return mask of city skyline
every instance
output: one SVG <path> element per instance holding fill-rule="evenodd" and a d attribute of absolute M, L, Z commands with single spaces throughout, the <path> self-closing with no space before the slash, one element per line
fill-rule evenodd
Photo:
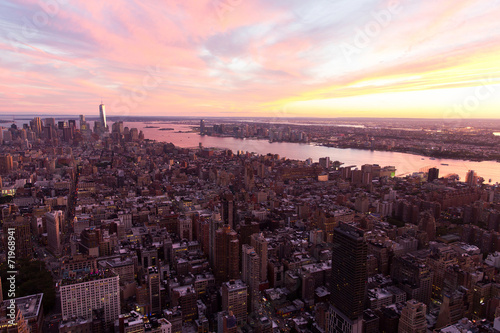
<path fill-rule="evenodd" d="M 37 117 L 0 131 L 0 186 L 2 190 L 1 255 L 5 258 L 0 265 L 0 326 L 14 332 L 64 333 L 69 331 L 178 333 L 191 332 L 321 332 L 336 333 L 436 331 L 500 331 L 499 300 L 494 290 L 500 289 L 500 191 L 499 183 L 500 137 L 489 128 L 441 128 L 427 121 L 401 121 L 381 130 L 381 122 L 371 121 L 368 126 L 276 125 L 264 122 L 182 122 L 178 124 L 112 121 L 104 127 L 104 114 L 92 126 L 82 114 L 79 121 Z M 211 139 L 225 140 L 223 147 L 208 147 Z M 188 139 L 190 134 L 196 144 L 176 143 L 176 137 Z M 474 165 L 464 176 L 462 168 Z M 166 142 L 158 133 L 168 132 Z M 357 163 L 350 158 L 360 152 Z"/>
<path fill-rule="evenodd" d="M 200 1 L 194 5 L 171 0 L 164 4 L 142 4 L 131 0 L 102 4 L 58 1 L 7 1 L 0 16 L 0 23 L 6 32 L 0 38 L 3 77 L 0 114 L 92 114 L 101 95 L 106 102 L 108 117 L 129 115 L 172 116 L 183 114 L 200 117 L 236 116 L 299 117 L 361 117 L 448 118 L 497 118 L 500 105 L 499 65 L 495 56 L 500 46 L 496 2 L 480 1 L 455 1 L 412 3 L 408 1 L 359 1 L 355 3 L 321 0 L 306 4 L 298 1 L 254 2 L 239 0 Z"/>

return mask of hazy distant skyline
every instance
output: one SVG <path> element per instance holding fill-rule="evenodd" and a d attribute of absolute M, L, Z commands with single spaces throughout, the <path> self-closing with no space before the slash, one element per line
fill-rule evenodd
<path fill-rule="evenodd" d="M 500 0 L 387 1 L 365 0 L 321 0 L 313 1 L 291 0 L 151 0 L 143 2 L 135 0 L 116 0 L 107 2 L 66 0 L 2 0 L 0 14 L 0 60 L 1 64 L 0 99 L 0 114 L 96 114 L 102 97 L 109 117 L 128 115 L 194 116 L 343 117 L 500 118 Z"/>

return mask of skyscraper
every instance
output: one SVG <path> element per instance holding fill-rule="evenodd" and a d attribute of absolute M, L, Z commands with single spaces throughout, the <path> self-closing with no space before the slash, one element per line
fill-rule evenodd
<path fill-rule="evenodd" d="M 45 118 L 44 123 L 45 126 L 48 126 L 55 127 L 55 118 Z"/>
<path fill-rule="evenodd" d="M 47 244 L 49 249 L 56 255 L 60 255 L 62 249 L 60 232 L 62 228 L 63 219 L 63 215 L 62 211 L 55 211 L 53 212 L 48 212 L 44 215 L 46 219 L 47 231 Z"/>
<path fill-rule="evenodd" d="M 205 132 L 205 123 L 203 119 L 201 119 L 200 122 L 200 134 L 204 134 Z"/>
<path fill-rule="evenodd" d="M 101 100 L 101 104 L 99 105 L 99 109 L 100 121 L 102 125 L 104 130 L 106 130 L 107 126 L 105 110 L 105 105 L 104 105 Z"/>
<path fill-rule="evenodd" d="M 428 172 L 428 182 L 432 182 L 434 180 L 439 178 L 439 169 L 435 168 L 430 168 Z"/>
<path fill-rule="evenodd" d="M 0 156 L 0 173 L 4 174 L 8 174 L 13 168 L 13 160 L 12 155 L 8 154 L 6 154 Z"/>
<path fill-rule="evenodd" d="M 226 281 L 239 278 L 239 242 L 237 233 L 227 224 L 216 231 L 215 240 L 216 247 L 215 260 L 215 274 L 216 282 L 219 284 Z"/>
<path fill-rule="evenodd" d="M 231 192 L 227 192 L 223 194 L 221 202 L 222 204 L 222 219 L 224 223 L 229 225 L 231 228 L 235 228 L 234 221 L 235 223 L 236 211 L 234 205 L 234 198 L 232 193 Z"/>
<path fill-rule="evenodd" d="M 42 122 L 40 117 L 35 117 L 31 122 L 31 129 L 39 136 L 41 135 L 42 131 Z"/>
<path fill-rule="evenodd" d="M 259 278 L 260 278 L 259 282 L 265 282 L 267 279 L 267 275 L 268 253 L 268 243 L 266 239 L 262 233 L 256 233 L 251 236 L 251 245 L 255 250 L 259 258 L 259 263 L 260 269 Z"/>
<path fill-rule="evenodd" d="M 242 249 L 242 281 L 246 283 L 249 287 L 248 293 L 250 298 L 250 302 L 253 309 L 255 309 L 255 307 L 258 303 L 259 288 L 260 280 L 260 259 L 253 247 L 247 244 L 243 244 Z"/>
<path fill-rule="evenodd" d="M 161 305 L 160 282 L 160 275 L 156 266 L 149 266 L 148 269 L 148 276 L 147 274 L 148 281 L 151 313 L 155 313 L 157 314 L 161 312 Z"/>
<path fill-rule="evenodd" d="M 211 219 L 209 221 L 209 261 L 211 266 L 215 268 L 216 254 L 216 234 L 217 230 L 222 227 L 223 223 L 220 215 L 218 212 L 214 212 L 212 215 Z"/>
<path fill-rule="evenodd" d="M 367 276 L 367 245 L 365 240 L 363 231 L 351 225 L 341 223 L 334 231 L 332 253 L 331 307 L 329 322 L 329 332 L 341 333 L 352 332 L 361 332 Z"/>
<path fill-rule="evenodd" d="M 469 170 L 466 175 L 466 183 L 470 186 L 474 186 L 478 184 L 478 178 L 477 173 L 473 170 Z"/>

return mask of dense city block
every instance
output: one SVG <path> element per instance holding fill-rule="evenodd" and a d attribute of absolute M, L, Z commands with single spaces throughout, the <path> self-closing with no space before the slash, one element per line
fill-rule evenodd
<path fill-rule="evenodd" d="M 126 127 L 121 121 L 107 122 L 103 104 L 99 119 L 91 123 L 82 116 L 76 120 L 34 119 L 20 127 L 14 124 L 1 132 L 0 165 L 2 244 L 0 252 L 1 290 L 0 332 L 153 332 L 164 333 L 199 332 L 367 332 L 500 332 L 500 228 L 500 190 L 498 185 L 487 185 L 472 169 L 463 181 L 441 175 L 436 167 L 399 178 L 395 166 L 373 164 L 346 166 L 333 155 L 317 160 L 291 160 L 275 154 L 260 155 L 252 152 L 199 147 L 190 149 L 148 139 L 139 129 Z M 309 126 L 292 125 L 281 131 L 257 123 L 229 126 L 201 123 L 196 127 L 200 135 L 232 135 L 357 148 L 398 149 L 419 142 L 413 153 L 434 156 L 450 156 L 466 149 L 472 158 L 499 159 L 498 138 L 492 135 L 478 139 L 471 129 L 458 136 L 446 130 L 413 131 L 365 129 L 337 127 L 338 136 L 327 138 Z M 15 276 L 15 295 L 9 295 L 11 274 Z M 443 144 L 421 144 L 436 140 Z"/>

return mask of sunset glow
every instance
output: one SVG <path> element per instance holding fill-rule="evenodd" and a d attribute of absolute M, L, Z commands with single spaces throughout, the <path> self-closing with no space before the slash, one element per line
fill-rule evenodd
<path fill-rule="evenodd" d="M 500 2 L 488 0 L 397 1 L 379 0 L 313 0 L 195 0 L 140 1 L 136 0 L 96 1 L 42 0 L 4 0 L 0 13 L 0 74 L 0 114 L 95 114 L 102 97 L 109 116 L 125 115 L 202 116 L 340 117 L 500 118 Z"/>

